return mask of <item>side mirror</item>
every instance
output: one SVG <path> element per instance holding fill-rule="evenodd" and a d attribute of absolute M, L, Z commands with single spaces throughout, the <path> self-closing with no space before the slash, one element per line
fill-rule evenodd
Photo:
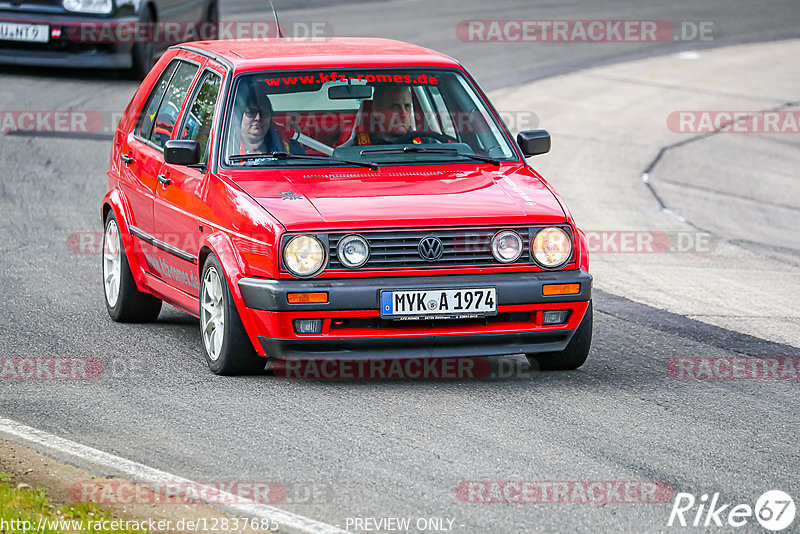
<path fill-rule="evenodd" d="M 200 144 L 194 140 L 168 140 L 165 144 L 164 158 L 166 163 L 181 165 L 194 165 L 200 163 L 201 153 Z"/>
<path fill-rule="evenodd" d="M 517 137 L 517 142 L 525 156 L 533 156 L 543 154 L 549 152 L 551 145 L 551 138 L 549 133 L 545 130 L 533 130 L 520 132 Z"/>

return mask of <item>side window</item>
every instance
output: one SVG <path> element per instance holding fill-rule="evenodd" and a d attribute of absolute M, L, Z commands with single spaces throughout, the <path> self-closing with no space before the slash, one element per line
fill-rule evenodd
<path fill-rule="evenodd" d="M 431 99 L 434 104 L 434 117 L 439 120 L 444 133 L 452 137 L 457 138 L 457 133 L 454 126 L 452 114 L 447 107 L 443 97 L 440 92 L 438 87 L 428 87 L 427 89 Z"/>
<path fill-rule="evenodd" d="M 184 123 L 180 139 L 197 140 L 201 148 L 201 162 L 205 162 L 208 148 L 208 141 L 212 125 L 214 111 L 221 84 L 221 77 L 210 71 L 205 71 L 202 81 Z"/>
<path fill-rule="evenodd" d="M 137 125 L 134 132 L 137 136 L 149 139 L 151 134 L 156 112 L 160 104 L 165 93 L 170 80 L 179 62 L 173 60 L 166 68 L 153 88 L 144 107 L 141 115 L 138 119 Z"/>
<path fill-rule="evenodd" d="M 181 61 L 171 80 L 156 114 L 152 132 L 149 137 L 150 141 L 162 147 L 169 140 L 177 120 L 182 104 L 185 99 L 192 82 L 198 70 L 199 66 Z"/>

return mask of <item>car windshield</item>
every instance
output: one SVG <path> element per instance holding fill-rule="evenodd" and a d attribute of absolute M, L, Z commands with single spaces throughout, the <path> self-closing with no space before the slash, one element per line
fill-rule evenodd
<path fill-rule="evenodd" d="M 227 116 L 223 155 L 225 165 L 230 167 L 377 164 L 462 162 L 477 161 L 495 163 L 517 157 L 498 123 L 464 75 L 456 71 L 440 69 L 378 70 L 363 69 L 277 72 L 265 72 L 240 76 L 235 84 L 233 104 Z"/>

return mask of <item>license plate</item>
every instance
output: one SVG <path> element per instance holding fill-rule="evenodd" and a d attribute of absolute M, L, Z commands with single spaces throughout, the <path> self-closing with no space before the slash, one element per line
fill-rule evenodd
<path fill-rule="evenodd" d="M 415 290 L 392 291 L 386 290 L 381 292 L 381 317 L 398 320 L 423 319 L 452 319 L 473 318 L 497 314 L 496 288 L 478 288 L 470 289 Z"/>
<path fill-rule="evenodd" d="M 21 24 L 0 22 L 0 40 L 27 42 L 40 42 L 45 43 L 49 41 L 49 25 Z"/>

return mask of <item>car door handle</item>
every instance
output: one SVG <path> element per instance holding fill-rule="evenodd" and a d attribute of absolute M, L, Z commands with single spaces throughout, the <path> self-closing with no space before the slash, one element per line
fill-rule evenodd
<path fill-rule="evenodd" d="M 164 175 L 163 174 L 157 176 L 157 180 L 166 186 L 171 184 L 171 180 Z"/>
<path fill-rule="evenodd" d="M 121 153 L 120 158 L 124 163 L 129 164 L 133 162 L 133 157 L 128 155 L 122 154 Z"/>

